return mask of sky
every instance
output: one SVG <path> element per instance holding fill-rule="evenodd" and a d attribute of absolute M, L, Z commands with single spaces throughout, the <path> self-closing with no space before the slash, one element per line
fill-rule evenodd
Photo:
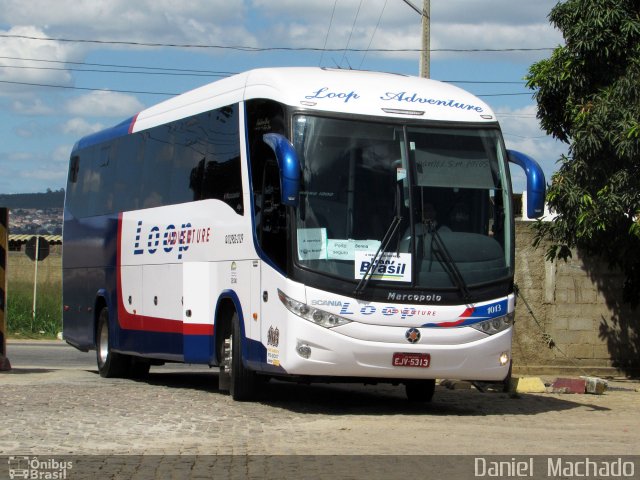
<path fill-rule="evenodd" d="M 402 0 L 192 0 L 185 2 L 163 0 L 0 0 L 0 193 L 26 193 L 65 188 L 70 151 L 76 141 L 86 135 L 114 125 L 145 108 L 178 94 L 228 75 L 259 67 L 290 66 L 315 66 L 363 69 L 418 75 L 421 40 L 421 16 Z M 549 57 L 553 48 L 563 43 L 562 35 L 548 23 L 548 15 L 557 0 L 430 0 L 431 79 L 451 82 L 481 97 L 496 112 L 508 148 L 521 151 L 538 160 L 548 181 L 567 146 L 546 135 L 539 127 L 535 103 L 523 80 L 533 62 Z M 524 174 L 516 167 L 511 169 L 515 192 L 525 189 Z M 421 9 L 422 0 L 409 0 Z"/>

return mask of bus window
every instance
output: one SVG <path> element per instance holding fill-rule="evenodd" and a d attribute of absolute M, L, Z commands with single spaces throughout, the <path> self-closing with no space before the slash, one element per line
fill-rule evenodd
<path fill-rule="evenodd" d="M 140 201 L 143 169 L 142 142 L 142 137 L 140 134 L 123 136 L 117 143 L 116 148 L 117 157 L 116 172 L 113 189 L 115 197 L 115 211 L 127 211 L 140 209 L 142 205 Z"/>
<path fill-rule="evenodd" d="M 174 151 L 172 125 L 163 125 L 154 128 L 143 134 L 145 145 L 144 149 L 143 186 L 141 208 L 148 208 L 165 205 L 169 203 L 169 194 Z"/>
<path fill-rule="evenodd" d="M 241 171 L 239 143 L 239 122 L 237 105 L 233 105 L 216 110 L 208 114 L 206 126 L 208 151 L 206 156 L 202 158 L 198 166 L 196 179 L 201 189 L 198 198 L 203 199 L 213 198 L 221 200 L 228 204 L 237 213 L 242 215 L 244 211 L 241 178 Z M 193 174 L 191 180 L 194 181 Z"/>

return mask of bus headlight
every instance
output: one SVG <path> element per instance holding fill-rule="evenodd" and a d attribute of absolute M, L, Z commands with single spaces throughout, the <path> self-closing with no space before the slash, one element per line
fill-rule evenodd
<path fill-rule="evenodd" d="M 515 312 L 508 314 L 508 315 L 487 320 L 470 325 L 472 327 L 479 331 L 484 333 L 488 335 L 493 335 L 505 330 L 509 328 L 513 325 L 515 316 Z"/>
<path fill-rule="evenodd" d="M 278 289 L 278 297 L 287 309 L 296 315 L 315 324 L 319 325 L 326 328 L 331 328 L 343 325 L 351 322 L 351 321 L 341 316 L 318 309 L 292 299 Z"/>

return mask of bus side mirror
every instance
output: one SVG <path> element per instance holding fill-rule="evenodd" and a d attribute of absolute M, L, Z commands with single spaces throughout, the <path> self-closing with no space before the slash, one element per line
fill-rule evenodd
<path fill-rule="evenodd" d="M 275 133 L 268 133 L 263 135 L 263 141 L 274 151 L 276 158 L 280 174 L 281 194 L 281 200 L 282 204 L 297 207 L 299 202 L 300 163 L 296 152 L 293 146 L 285 136 Z"/>
<path fill-rule="evenodd" d="M 511 150 L 507 150 L 509 161 L 521 167 L 525 172 L 527 180 L 527 216 L 530 218 L 540 218 L 544 213 L 544 208 L 546 189 L 545 179 L 543 171 L 537 162 L 529 156 L 517 151 Z"/>

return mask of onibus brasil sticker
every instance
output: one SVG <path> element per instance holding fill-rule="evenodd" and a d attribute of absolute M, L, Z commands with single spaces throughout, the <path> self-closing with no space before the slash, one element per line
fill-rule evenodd
<path fill-rule="evenodd" d="M 407 253 L 383 253 L 374 261 L 375 252 L 367 251 L 355 251 L 355 279 L 362 279 L 367 271 L 371 268 L 370 273 L 371 280 L 377 280 L 403 282 L 411 282 L 411 254 Z"/>

